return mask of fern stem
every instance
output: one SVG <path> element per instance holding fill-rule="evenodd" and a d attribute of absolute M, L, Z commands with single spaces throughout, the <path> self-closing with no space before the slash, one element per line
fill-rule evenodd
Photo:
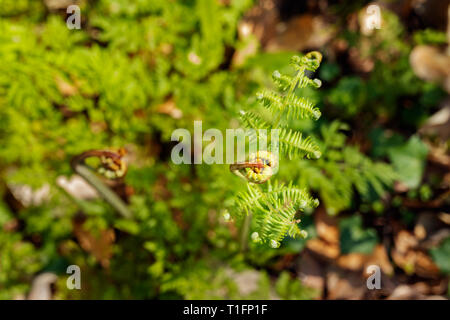
<path fill-rule="evenodd" d="M 71 165 L 74 171 L 78 174 L 93 187 L 97 190 L 101 197 L 102 197 L 120 214 L 125 218 L 131 218 L 132 214 L 131 212 L 121 198 L 98 178 L 83 162 L 86 157 L 94 155 L 96 156 L 101 153 L 106 153 L 103 151 L 88 151 L 79 156 L 76 157 L 72 160 Z"/>
<path fill-rule="evenodd" d="M 246 252 L 248 248 L 248 241 L 250 224 L 252 216 L 252 215 L 253 214 L 249 213 L 245 216 L 244 221 L 241 229 L 240 248 L 242 253 Z"/>
<path fill-rule="evenodd" d="M 90 170 L 87 166 L 80 164 L 75 166 L 74 170 L 99 192 L 99 193 L 111 206 L 125 218 L 131 218 L 132 215 L 128 208 L 121 198 L 107 186 L 93 173 Z"/>

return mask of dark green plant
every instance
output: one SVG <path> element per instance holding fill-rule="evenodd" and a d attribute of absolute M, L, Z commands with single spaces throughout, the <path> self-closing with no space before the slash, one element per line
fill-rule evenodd
<path fill-rule="evenodd" d="M 374 161 L 360 152 L 356 146 L 346 145 L 347 138 L 344 132 L 349 130 L 349 126 L 339 121 L 335 121 L 329 124 L 320 126 L 320 134 L 316 137 L 325 155 L 316 161 L 302 161 L 297 164 L 298 172 L 293 178 L 301 187 L 305 187 L 318 193 L 329 214 L 335 215 L 344 210 L 351 208 L 358 193 L 360 200 L 370 202 L 382 198 L 392 186 L 394 181 L 399 177 L 392 166 L 384 162 Z M 293 168 L 288 163 L 287 172 L 292 172 Z"/>

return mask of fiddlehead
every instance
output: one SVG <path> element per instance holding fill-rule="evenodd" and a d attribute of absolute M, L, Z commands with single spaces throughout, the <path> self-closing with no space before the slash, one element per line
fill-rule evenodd
<path fill-rule="evenodd" d="M 273 170 L 277 165 L 277 160 L 275 156 L 271 153 L 267 151 L 259 151 L 250 155 L 248 162 L 243 163 L 239 163 L 230 165 L 230 171 L 239 176 L 252 183 L 259 184 L 266 182 L 273 174 Z"/>
<path fill-rule="evenodd" d="M 295 215 L 307 208 L 313 208 L 318 206 L 318 200 L 311 197 L 306 190 L 300 189 L 290 184 L 286 186 L 277 182 L 272 184 L 269 180 L 273 175 L 274 169 L 278 164 L 278 159 L 271 153 L 263 149 L 249 156 L 247 162 L 232 164 L 229 169 L 235 174 L 247 181 L 247 191 L 240 193 L 235 197 L 234 214 L 237 218 L 245 218 L 243 236 L 247 235 L 248 231 L 245 226 L 249 225 L 248 220 L 251 215 L 255 218 L 256 231 L 252 233 L 252 241 L 266 243 L 276 249 L 286 235 L 293 237 L 307 237 L 306 231 L 300 229 L 298 225 L 300 221 Z M 310 86 L 318 89 L 322 83 L 317 79 L 311 79 L 308 75 L 316 71 L 323 57 L 319 52 L 313 51 L 302 57 L 295 56 L 290 60 L 296 75 L 284 75 L 277 71 L 272 74 L 272 79 L 278 88 L 278 92 L 265 90 L 258 93 L 257 97 L 263 107 L 267 109 L 272 113 L 275 120 L 273 123 L 265 121 L 255 113 L 242 111 L 240 116 L 244 126 L 257 132 L 256 137 L 260 138 L 259 129 L 279 129 L 279 150 L 290 159 L 301 157 L 316 159 L 320 157 L 321 153 L 318 147 L 310 137 L 304 137 L 301 132 L 295 131 L 286 126 L 287 120 L 293 118 L 304 118 L 316 120 L 321 116 L 320 110 L 308 99 L 296 96 L 295 89 Z M 264 138 L 269 139 L 268 134 Z"/>
<path fill-rule="evenodd" d="M 119 149 L 118 151 L 104 150 L 90 150 L 74 157 L 71 162 L 71 166 L 74 171 L 85 179 L 88 183 L 94 187 L 103 198 L 125 218 L 130 218 L 132 215 L 127 206 L 120 197 L 105 184 L 95 173 L 90 170 L 94 169 L 85 164 L 88 158 L 97 158 L 101 161 L 97 168 L 93 168 L 99 173 L 108 179 L 120 179 L 125 176 L 127 168 L 126 163 L 123 157 L 125 154 L 125 149 Z"/>

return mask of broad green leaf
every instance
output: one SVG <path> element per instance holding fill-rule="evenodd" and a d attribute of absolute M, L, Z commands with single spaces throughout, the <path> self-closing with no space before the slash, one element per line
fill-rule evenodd
<path fill-rule="evenodd" d="M 417 136 L 412 136 L 405 145 L 393 148 L 388 151 L 389 157 L 401 180 L 410 188 L 417 188 L 420 184 L 424 171 L 428 150 L 426 146 Z"/>
<path fill-rule="evenodd" d="M 375 229 L 364 229 L 362 226 L 362 220 L 360 216 L 354 216 L 347 218 L 341 220 L 339 225 L 340 229 L 340 239 L 341 253 L 344 254 L 353 253 L 357 253 L 370 254 L 373 250 L 378 241 Z"/>
<path fill-rule="evenodd" d="M 431 248 L 430 253 L 434 261 L 438 266 L 442 273 L 450 274 L 450 237 L 448 237 L 442 242 L 440 246 L 436 248 Z"/>

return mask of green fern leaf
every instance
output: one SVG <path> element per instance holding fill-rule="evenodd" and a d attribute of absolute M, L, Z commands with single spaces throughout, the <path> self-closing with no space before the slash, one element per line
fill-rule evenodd
<path fill-rule="evenodd" d="M 320 118 L 321 114 L 320 110 L 314 106 L 314 104 L 308 99 L 301 97 L 297 97 L 293 96 L 291 100 L 288 101 L 287 105 L 288 105 L 286 114 L 289 119 L 290 114 L 291 115 L 296 118 L 303 119 L 312 119 L 317 120 Z"/>
<path fill-rule="evenodd" d="M 318 146 L 314 143 L 310 137 L 303 139 L 302 134 L 299 132 L 294 131 L 290 129 L 286 129 L 282 128 L 284 129 L 280 129 L 279 141 L 280 151 L 285 154 L 291 159 L 298 157 L 303 157 L 305 156 L 310 159 L 316 159 L 320 158 L 321 154 Z"/>

